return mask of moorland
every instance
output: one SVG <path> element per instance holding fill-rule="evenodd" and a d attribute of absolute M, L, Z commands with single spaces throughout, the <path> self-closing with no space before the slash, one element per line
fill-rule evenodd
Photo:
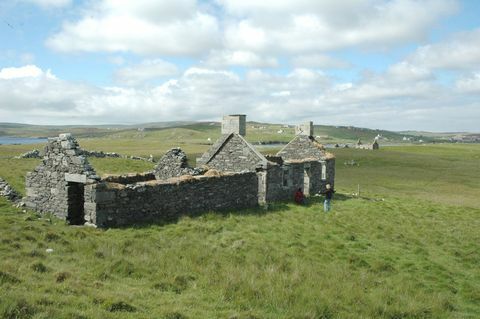
<path fill-rule="evenodd" d="M 0 318 L 11 318 L 476 318 L 480 317 L 480 218 L 480 144 L 440 144 L 383 146 L 379 151 L 351 149 L 332 149 L 336 156 L 336 195 L 331 214 L 322 213 L 322 197 L 311 197 L 306 206 L 298 206 L 290 202 L 280 202 L 265 208 L 225 212 L 208 212 L 195 216 L 187 214 L 176 222 L 105 230 L 69 226 L 63 221 L 47 215 L 41 216 L 0 199 Z M 206 123 L 139 130 L 130 128 L 92 133 L 87 130 L 78 132 L 80 145 L 85 148 L 131 155 L 159 157 L 171 147 L 179 146 L 186 151 L 193 165 L 197 156 L 208 148 L 208 138 L 214 141 L 218 134 L 218 126 Z M 12 159 L 16 155 L 43 145 L 0 145 L 0 175 L 23 194 L 25 173 L 39 164 L 40 159 Z M 153 163 L 123 159 L 90 158 L 98 174 L 140 172 L 152 169 Z M 249 141 L 286 142 L 293 135 L 293 129 L 273 126 L 266 131 L 251 128 L 247 134 Z M 318 135 L 328 135 L 327 143 L 354 141 L 348 129 L 339 128 L 336 134 L 315 129 Z M 259 149 L 269 154 L 277 150 L 275 145 Z M 376 133 L 369 132 L 365 139 Z"/>

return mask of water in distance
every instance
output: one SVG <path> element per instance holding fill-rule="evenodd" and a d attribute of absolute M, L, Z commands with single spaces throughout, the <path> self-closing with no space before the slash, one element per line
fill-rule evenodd
<path fill-rule="evenodd" d="M 0 136 L 0 145 L 24 144 L 36 144 L 48 142 L 46 138 L 32 138 L 22 137 L 4 136 Z"/>

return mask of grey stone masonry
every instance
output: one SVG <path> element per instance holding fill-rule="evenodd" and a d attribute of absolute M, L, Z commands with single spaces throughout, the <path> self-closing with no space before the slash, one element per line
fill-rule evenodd
<path fill-rule="evenodd" d="M 205 165 L 209 168 L 216 169 L 222 171 L 235 172 L 250 171 L 254 171 L 267 165 L 267 159 L 261 154 L 240 135 L 233 133 L 227 135 L 223 135 L 201 158 L 197 160 L 197 164 L 201 165 Z"/>
<path fill-rule="evenodd" d="M 257 196 L 258 186 L 256 173 L 234 173 L 217 176 L 184 176 L 164 181 L 159 180 L 125 185 L 109 183 L 100 183 L 93 186 L 93 192 L 96 209 L 96 218 L 93 222 L 100 227 L 108 227 L 126 225 L 154 221 L 171 220 L 187 214 L 193 214 L 212 210 L 216 211 L 229 209 L 234 210 L 258 206 Z"/>
<path fill-rule="evenodd" d="M 31 158 L 41 158 L 41 155 L 39 150 L 35 149 L 31 151 L 29 151 L 27 152 L 15 157 L 16 159 Z"/>
<path fill-rule="evenodd" d="M 296 125 L 295 128 L 295 135 L 313 136 L 313 131 L 314 133 L 313 126 L 313 122 L 311 121 L 309 121 L 304 123 Z"/>
<path fill-rule="evenodd" d="M 133 173 L 122 175 L 110 175 L 102 177 L 102 181 L 105 182 L 113 183 L 126 184 L 131 184 L 139 182 L 143 182 L 148 181 L 155 180 L 155 176 L 153 172 L 147 172 L 143 173 Z"/>
<path fill-rule="evenodd" d="M 333 157 L 333 155 L 325 151 L 324 147 L 313 138 L 314 137 L 303 135 L 298 135 L 287 144 L 284 148 L 277 153 L 277 156 L 281 156 L 285 160 L 303 160 L 307 159 L 318 160 L 324 160 L 328 158 Z"/>
<path fill-rule="evenodd" d="M 243 209 L 278 200 L 292 200 L 296 190 L 301 187 L 308 196 L 324 191 L 328 183 L 333 186 L 335 174 L 335 157 L 326 151 L 311 135 L 312 123 L 306 124 L 305 130 L 300 133 L 275 156 L 265 157 L 241 136 L 245 121 L 245 115 L 235 115 L 228 118 L 233 123 L 215 143 L 197 162 L 202 168 L 189 167 L 185 153 L 179 148 L 171 149 L 161 158 L 154 171 L 116 176 L 106 176 L 101 180 L 87 161 L 86 154 L 92 156 L 92 152 L 86 153 L 80 149 L 75 139 L 69 134 L 62 134 L 55 138 L 50 138 L 46 146 L 42 163 L 26 176 L 26 196 L 23 200 L 27 206 L 37 211 L 50 213 L 67 220 L 72 224 L 83 224 L 87 222 L 102 227 L 121 226 L 149 222 L 173 220 L 183 215 L 211 211 Z M 7 189 L 0 179 L 0 191 Z M 94 152 L 101 157 L 108 153 Z"/>
<path fill-rule="evenodd" d="M 108 157 L 109 158 L 118 158 L 123 157 L 119 154 L 114 152 L 110 152 L 96 151 L 95 150 L 91 151 L 83 149 L 80 149 L 79 151 L 79 155 L 84 155 L 89 157 L 104 158 Z"/>
<path fill-rule="evenodd" d="M 363 144 L 360 139 L 359 139 L 355 145 L 355 148 L 359 149 L 372 150 L 377 150 L 379 149 L 379 145 L 377 140 L 376 138 L 372 144 Z"/>
<path fill-rule="evenodd" d="M 158 162 L 154 170 L 155 178 L 159 180 L 164 180 L 173 177 L 184 175 L 199 175 L 205 172 L 205 169 L 199 168 L 193 168 L 189 167 L 186 154 L 179 148 L 173 148 L 166 153 Z"/>
<path fill-rule="evenodd" d="M 33 172 L 28 173 L 26 179 L 26 197 L 24 201 L 27 206 L 39 212 L 47 212 L 52 213 L 59 218 L 66 219 L 71 208 L 69 205 L 72 201 L 81 200 L 84 207 L 76 207 L 75 209 L 81 210 L 87 222 L 90 218 L 90 213 L 94 214 L 89 204 L 90 194 L 88 194 L 89 188 L 84 186 L 98 182 L 99 178 L 84 156 L 80 155 L 80 150 L 77 142 L 69 133 L 61 134 L 55 138 L 49 138 L 47 145 L 45 147 L 43 160 L 41 164 L 35 168 Z"/>
<path fill-rule="evenodd" d="M 6 181 L 1 178 L 0 179 L 0 196 L 2 196 L 11 201 L 16 202 L 14 201 L 18 201 L 22 198 L 21 197 Z"/>
<path fill-rule="evenodd" d="M 235 133 L 244 136 L 246 135 L 246 115 L 243 115 L 239 114 L 237 115 L 227 115 L 223 117 L 221 131 L 222 134 L 226 134 Z"/>

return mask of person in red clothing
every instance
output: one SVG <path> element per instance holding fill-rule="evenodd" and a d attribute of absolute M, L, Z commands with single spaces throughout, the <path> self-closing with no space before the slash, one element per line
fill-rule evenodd
<path fill-rule="evenodd" d="M 301 205 L 305 204 L 305 197 L 303 192 L 301 188 L 300 188 L 295 192 L 294 199 L 296 203 Z"/>

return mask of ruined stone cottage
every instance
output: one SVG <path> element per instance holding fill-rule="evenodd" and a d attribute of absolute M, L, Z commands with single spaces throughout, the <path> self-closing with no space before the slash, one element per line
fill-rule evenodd
<path fill-rule="evenodd" d="M 27 175 L 26 184 L 27 197 L 24 199 L 27 206 L 40 212 L 49 212 L 74 224 L 83 224 L 87 222 L 102 227 L 108 227 L 175 219 L 184 214 L 191 214 L 209 211 L 244 209 L 279 200 L 291 200 L 294 192 L 301 187 L 308 196 L 324 190 L 327 183 L 334 184 L 335 168 L 335 159 L 313 137 L 313 122 L 308 122 L 297 127 L 295 138 L 274 156 L 264 156 L 253 147 L 244 137 L 246 133 L 246 115 L 231 115 L 224 117 L 222 124 L 222 135 L 214 144 L 196 163 L 202 167 L 193 168 L 188 166 L 186 155 L 178 147 L 166 153 L 152 172 L 119 176 L 98 177 L 85 156 L 81 153 L 77 141 L 69 134 L 63 134 L 55 138 L 50 138 L 45 149 L 43 161 L 35 170 Z"/>
<path fill-rule="evenodd" d="M 363 144 L 361 140 L 359 139 L 355 145 L 355 148 L 359 149 L 372 150 L 377 150 L 379 149 L 379 145 L 377 139 L 375 138 L 373 142 L 374 143 L 368 144 Z"/>

